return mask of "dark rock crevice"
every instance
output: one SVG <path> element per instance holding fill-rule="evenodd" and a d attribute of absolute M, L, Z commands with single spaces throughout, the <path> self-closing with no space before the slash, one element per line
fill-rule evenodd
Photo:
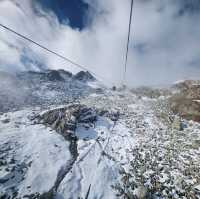
<path fill-rule="evenodd" d="M 65 177 L 69 172 L 72 168 L 78 156 L 77 141 L 78 139 L 75 134 L 75 131 L 78 124 L 93 124 L 97 119 L 97 112 L 95 109 L 89 108 L 84 105 L 77 104 L 73 104 L 63 108 L 51 110 L 37 117 L 38 122 L 43 124 L 46 126 L 50 127 L 65 138 L 65 140 L 69 142 L 69 148 L 72 158 L 68 161 L 66 163 L 59 171 L 55 182 L 53 187 L 47 192 L 40 195 L 39 198 L 42 199 L 51 199 L 55 198 L 59 186 Z"/>

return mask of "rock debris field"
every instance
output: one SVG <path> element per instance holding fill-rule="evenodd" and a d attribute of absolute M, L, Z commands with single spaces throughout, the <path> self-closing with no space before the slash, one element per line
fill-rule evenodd
<path fill-rule="evenodd" d="M 184 119 L 170 110 L 170 103 L 168 95 L 152 97 L 128 90 L 120 90 L 114 91 L 105 88 L 93 81 L 87 84 L 87 95 L 81 96 L 74 102 L 67 102 L 60 104 L 40 106 L 32 106 L 1 113 L 0 118 L 0 198 L 5 199 L 14 198 L 79 199 L 113 199 L 117 198 L 128 199 L 149 199 L 153 198 L 164 199 L 196 199 L 200 198 L 200 123 Z M 81 76 L 77 81 L 83 81 Z"/>

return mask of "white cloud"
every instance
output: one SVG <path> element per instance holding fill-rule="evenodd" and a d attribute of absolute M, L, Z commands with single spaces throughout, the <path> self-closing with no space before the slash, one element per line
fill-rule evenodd
<path fill-rule="evenodd" d="M 88 14 L 90 25 L 81 31 L 73 29 L 66 25 L 59 24 L 58 20 L 52 12 L 46 13 L 38 7 L 36 12 L 31 0 L 4 0 L 0 2 L 0 22 L 30 37 L 51 49 L 77 62 L 86 66 L 91 70 L 104 77 L 114 82 L 121 83 L 124 63 L 126 44 L 130 4 L 130 0 L 83 0 L 90 4 L 93 9 Z M 159 85 L 169 83 L 178 79 L 187 78 L 200 78 L 200 64 L 198 67 L 199 56 L 200 50 L 199 46 L 200 36 L 200 27 L 196 24 L 200 18 L 200 14 L 186 14 L 182 16 L 178 16 L 178 10 L 180 7 L 180 1 L 145 0 L 135 0 L 134 14 L 131 38 L 131 45 L 129 56 L 127 78 L 129 85 L 139 85 L 144 84 L 153 85 L 157 84 Z M 23 70 L 26 68 L 20 58 L 24 52 L 28 52 L 33 60 L 37 59 L 52 69 L 62 68 L 76 72 L 78 69 L 54 56 L 45 52 L 32 44 L 30 44 L 1 29 L 0 34 L 0 69 L 7 67 L 8 70 L 17 69 Z M 32 52 L 27 50 L 32 48 Z"/>

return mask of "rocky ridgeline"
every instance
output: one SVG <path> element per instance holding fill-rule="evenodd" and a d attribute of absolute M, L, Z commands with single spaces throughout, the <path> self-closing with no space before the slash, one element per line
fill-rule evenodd
<path fill-rule="evenodd" d="M 71 79 L 81 81 L 87 82 L 90 81 L 95 81 L 96 79 L 87 71 L 81 71 L 74 75 L 70 72 L 61 69 L 59 70 L 48 70 L 41 72 L 30 71 L 26 72 L 18 73 L 17 76 L 23 78 L 27 77 L 39 80 L 44 82 L 49 81 L 66 81 Z"/>
<path fill-rule="evenodd" d="M 4 72 L 0 72 L 0 79 L 1 83 L 0 92 L 0 113 L 3 113 L 16 110 L 19 110 L 23 108 L 28 107 L 36 106 L 45 108 L 51 105 L 61 105 L 78 99 L 96 91 L 95 89 L 90 87 L 87 82 L 95 81 L 95 78 L 88 72 L 81 71 L 74 75 L 68 71 L 60 70 L 48 70 L 41 72 L 35 72 L 31 71 L 23 72 L 16 74 L 11 74 Z"/>

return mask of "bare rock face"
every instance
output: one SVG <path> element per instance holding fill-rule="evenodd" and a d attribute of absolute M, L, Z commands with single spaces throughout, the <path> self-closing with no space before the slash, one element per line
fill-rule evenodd
<path fill-rule="evenodd" d="M 53 70 L 49 70 L 51 71 L 48 71 L 46 75 L 48 80 L 51 81 L 64 81 L 63 77 L 60 75 L 59 71 Z"/>
<path fill-rule="evenodd" d="M 73 136 L 75 130 L 78 123 L 94 123 L 97 119 L 97 114 L 95 110 L 91 108 L 89 108 L 84 105 L 77 104 L 73 104 L 63 108 L 52 110 L 49 111 L 40 116 L 39 115 L 39 120 L 43 123 L 49 126 L 55 130 L 59 133 L 63 135 L 65 139 L 70 139 L 72 135 Z"/>
<path fill-rule="evenodd" d="M 88 71 L 84 72 L 86 71 L 80 71 L 80 72 L 75 75 L 74 74 L 74 79 L 81 81 L 87 82 L 88 81 L 94 81 L 95 79 Z"/>
<path fill-rule="evenodd" d="M 186 119 L 192 120 L 200 122 L 200 81 L 196 81 L 188 80 L 175 85 L 175 86 L 178 91 L 176 94 L 172 95 L 172 96 L 170 99 L 170 105 L 174 113 L 178 114 L 182 117 Z"/>

